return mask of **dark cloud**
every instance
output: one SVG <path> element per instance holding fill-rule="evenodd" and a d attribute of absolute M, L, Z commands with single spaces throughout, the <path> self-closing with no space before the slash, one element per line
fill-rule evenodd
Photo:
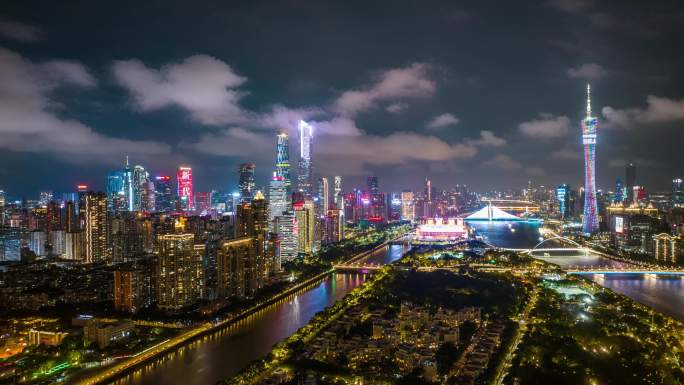
<path fill-rule="evenodd" d="M 564 116 L 556 116 L 546 113 L 541 113 L 538 118 L 528 121 L 520 123 L 518 127 L 520 132 L 524 135 L 532 138 L 547 139 L 560 138 L 566 136 L 570 130 L 570 121 L 568 117 Z"/>
<path fill-rule="evenodd" d="M 70 61 L 54 60 L 42 63 L 34 63 L 29 61 L 12 51 L 0 47 L 0 83 L 3 87 L 0 91 L 0 132 L 2 136 L 0 147 L 7 151 L 38 153 L 48 153 L 75 162 L 108 162 L 113 160 L 106 155 L 120 154 L 123 148 L 128 154 L 151 156 L 169 153 L 171 148 L 166 144 L 152 141 L 138 141 L 104 135 L 76 120 L 62 118 L 52 110 L 57 103 L 52 97 L 57 88 L 68 86 L 87 88 L 95 88 L 96 81 L 81 63 Z"/>
<path fill-rule="evenodd" d="M 592 81 L 594 110 L 601 111 L 597 152 L 598 186 L 611 185 L 622 174 L 618 162 L 631 159 L 660 165 L 638 175 L 642 183 L 665 189 L 674 175 L 681 173 L 679 155 L 684 139 L 681 133 L 684 90 L 684 56 L 675 43 L 683 31 L 684 8 L 676 2 L 561 0 L 459 3 L 431 0 L 417 7 L 389 1 L 367 2 L 353 0 L 335 3 L 312 1 L 217 3 L 209 10 L 173 0 L 141 7 L 134 2 L 69 4 L 11 0 L 4 5 L 0 29 L 3 51 L 0 93 L 0 160 L 7 166 L 0 176 L 0 188 L 33 194 L 36 188 L 68 188 L 85 177 L 102 189 L 108 168 L 121 162 L 126 153 L 148 168 L 170 173 L 181 162 L 193 165 L 199 190 L 235 185 L 237 164 L 256 160 L 259 179 L 265 182 L 274 165 L 274 131 L 290 131 L 293 150 L 297 141 L 296 121 L 303 118 L 315 125 L 315 168 L 320 175 L 341 174 L 350 187 L 368 173 L 378 174 L 385 190 L 418 187 L 428 174 L 439 188 L 465 182 L 475 188 L 520 187 L 529 179 L 546 185 L 582 183 L 581 133 L 586 81 Z M 433 124 L 444 128 L 431 130 L 425 126 L 441 115 Z"/>
<path fill-rule="evenodd" d="M 33 25 L 6 18 L 0 18 L 0 36 L 21 42 L 30 43 L 42 40 L 43 34 L 39 28 Z"/>

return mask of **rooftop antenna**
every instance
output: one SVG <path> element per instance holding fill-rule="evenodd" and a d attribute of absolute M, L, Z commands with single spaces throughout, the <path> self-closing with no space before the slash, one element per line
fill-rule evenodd
<path fill-rule="evenodd" d="M 588 82 L 586 90 L 587 94 L 587 101 L 586 110 L 587 118 L 591 117 L 592 112 L 591 109 L 591 90 L 590 85 Z"/>

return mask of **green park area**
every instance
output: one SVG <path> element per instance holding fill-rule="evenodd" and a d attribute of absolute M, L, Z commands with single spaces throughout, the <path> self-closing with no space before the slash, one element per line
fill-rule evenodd
<path fill-rule="evenodd" d="M 504 384 L 555 384 L 559 385 L 638 384 L 684 384 L 684 372 L 681 367 L 684 362 L 684 325 L 628 298 L 579 278 L 568 276 L 561 279 L 543 281 L 537 304 L 531 313 L 528 332 L 519 346 L 508 375 L 504 379 Z"/>

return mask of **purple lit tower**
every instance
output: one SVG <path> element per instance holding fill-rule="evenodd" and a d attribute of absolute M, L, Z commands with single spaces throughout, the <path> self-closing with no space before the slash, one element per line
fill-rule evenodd
<path fill-rule="evenodd" d="M 582 124 L 582 135 L 584 147 L 585 173 L 585 193 L 583 223 L 583 232 L 590 234 L 598 231 L 598 217 L 596 196 L 595 173 L 595 155 L 598 119 L 592 116 L 591 105 L 591 91 L 589 83 L 587 86 L 587 97 L 586 116 Z"/>

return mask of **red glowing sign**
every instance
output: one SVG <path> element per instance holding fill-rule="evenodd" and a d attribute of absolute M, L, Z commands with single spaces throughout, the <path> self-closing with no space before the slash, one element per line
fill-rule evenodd
<path fill-rule="evenodd" d="M 179 197 L 184 198 L 192 206 L 193 198 L 192 171 L 190 167 L 179 167 L 177 174 L 178 186 L 178 193 Z"/>
<path fill-rule="evenodd" d="M 88 186 L 84 184 L 81 184 L 77 185 L 77 190 L 80 191 L 87 191 L 88 187 Z"/>

